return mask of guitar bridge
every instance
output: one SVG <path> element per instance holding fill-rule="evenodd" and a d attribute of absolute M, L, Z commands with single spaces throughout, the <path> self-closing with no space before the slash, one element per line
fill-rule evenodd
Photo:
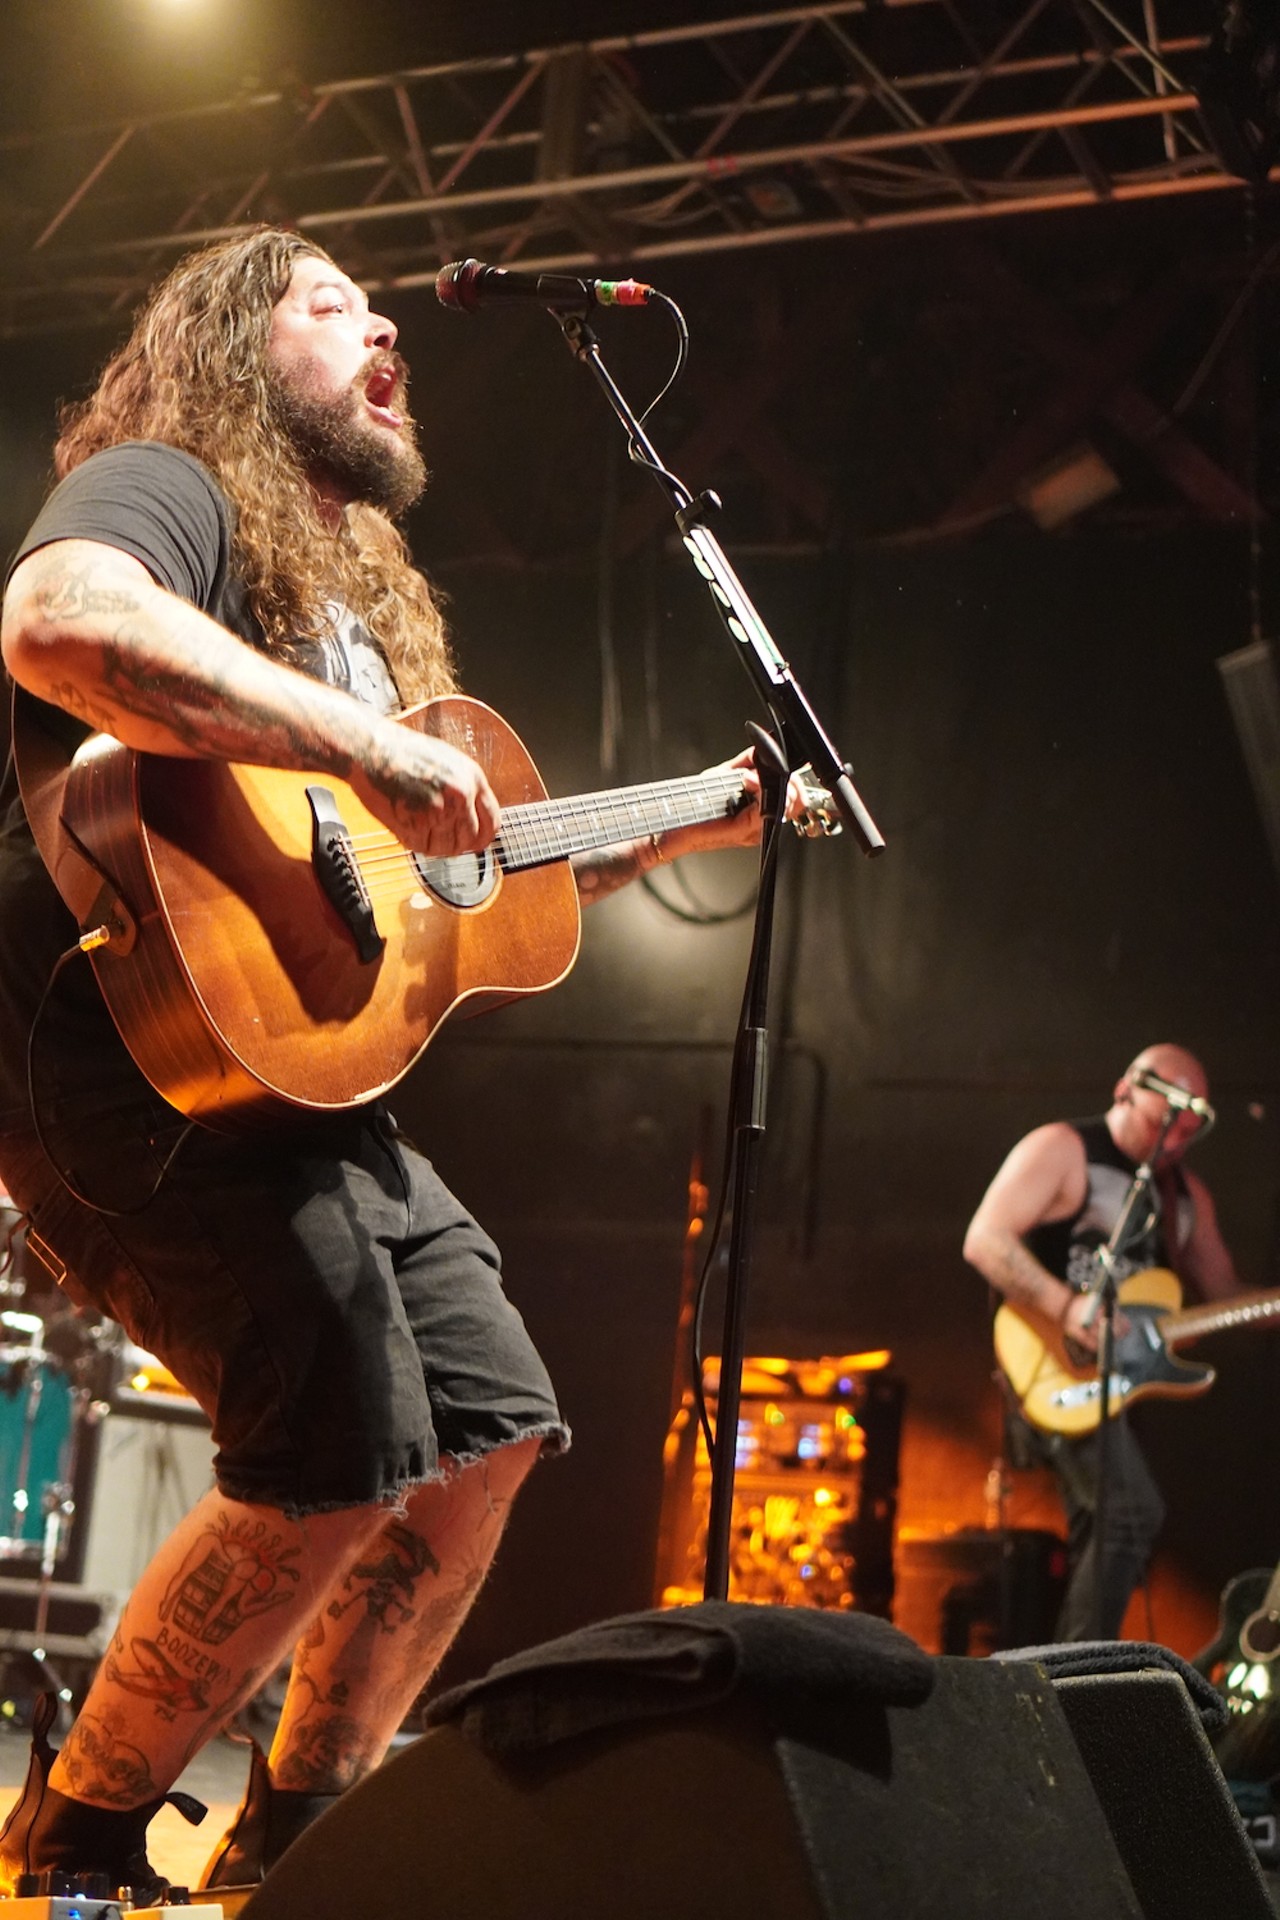
<path fill-rule="evenodd" d="M 1101 1383 L 1094 1377 L 1087 1380 L 1073 1383 L 1054 1391 L 1051 1396 L 1052 1404 L 1064 1412 L 1090 1405 L 1101 1398 Z M 1113 1406 L 1123 1403 L 1132 1389 L 1132 1381 L 1128 1376 L 1113 1372 L 1110 1382 L 1109 1399 Z"/>
<path fill-rule="evenodd" d="M 333 791 L 318 785 L 308 785 L 305 790 L 313 815 L 312 862 L 321 886 L 351 935 L 361 962 L 367 964 L 378 958 L 386 944 L 378 930 L 368 889 L 355 857 L 350 833 L 339 812 Z"/>

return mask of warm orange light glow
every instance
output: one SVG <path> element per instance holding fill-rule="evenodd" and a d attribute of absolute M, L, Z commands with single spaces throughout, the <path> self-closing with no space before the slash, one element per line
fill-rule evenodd
<path fill-rule="evenodd" d="M 883 1369 L 890 1364 L 892 1357 L 891 1350 L 879 1349 L 857 1354 L 845 1355 L 827 1362 L 839 1372 L 871 1371 Z"/>

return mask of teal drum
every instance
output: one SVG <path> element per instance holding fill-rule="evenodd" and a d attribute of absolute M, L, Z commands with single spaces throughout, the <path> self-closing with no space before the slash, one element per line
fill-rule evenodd
<path fill-rule="evenodd" d="M 68 1481 L 73 1461 L 74 1402 L 72 1385 L 60 1367 L 42 1348 L 43 1322 L 38 1316 L 5 1311 L 0 1314 L 0 1560 L 40 1560 L 47 1520 L 69 1497 Z M 58 1534 L 59 1550 L 65 1543 L 65 1520 Z"/>

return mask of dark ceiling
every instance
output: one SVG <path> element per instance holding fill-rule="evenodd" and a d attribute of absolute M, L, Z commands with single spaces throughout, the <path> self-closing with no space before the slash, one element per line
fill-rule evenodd
<path fill-rule="evenodd" d="M 1280 505 L 1280 419 L 1266 365 L 1280 234 L 1272 187 L 1243 185 L 1198 101 L 1219 10 L 1207 0 L 1022 0 L 1019 6 L 900 0 L 714 10 L 610 0 L 448 10 L 373 0 L 358 8 L 316 0 L 10 0 L 0 159 L 0 331 L 9 333 L 9 386 L 69 394 L 88 379 L 144 287 L 195 237 L 256 217 L 302 226 L 383 294 L 418 370 L 419 410 L 463 485 L 437 500 L 432 543 L 439 558 L 541 564 L 595 543 L 611 424 L 539 313 L 444 320 L 429 293 L 441 261 L 463 257 L 640 272 L 681 302 L 693 335 L 688 374 L 654 421 L 657 444 L 685 480 L 718 486 L 731 505 L 724 536 L 750 547 L 799 551 L 1103 522 L 1128 528 L 1203 522 L 1261 533 Z M 640 403 L 668 372 L 675 336 L 654 313 L 601 320 L 604 353 Z M 663 524 L 664 502 L 629 488 L 611 537 L 624 555 Z M 509 498 L 485 448 L 499 431 L 518 435 L 522 481 Z M 528 514 L 529 463 L 539 469 L 538 512 Z"/>

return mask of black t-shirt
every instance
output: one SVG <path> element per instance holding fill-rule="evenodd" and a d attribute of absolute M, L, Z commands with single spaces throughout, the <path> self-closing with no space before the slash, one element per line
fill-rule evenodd
<path fill-rule="evenodd" d="M 233 510 L 208 470 L 191 456 L 157 442 L 132 442 L 100 453 L 78 467 L 52 492 L 11 563 L 56 540 L 84 539 L 117 548 L 138 559 L 161 586 L 210 615 L 249 645 L 261 646 L 262 636 L 233 563 Z M 76 942 L 77 930 L 39 857 L 23 810 L 11 755 L 0 784 L 0 1132 L 28 1127 L 27 1036 L 56 959 Z M 40 1017 L 38 1041 L 42 1110 L 85 1097 L 142 1093 L 146 1086 L 120 1040 L 83 957 L 65 966 Z M 331 628 L 321 640 L 299 642 L 287 652 L 288 663 L 389 710 L 399 702 L 381 650 L 344 608 L 330 609 Z M 74 746 L 89 730 L 59 709 L 45 708 L 50 727 Z"/>

